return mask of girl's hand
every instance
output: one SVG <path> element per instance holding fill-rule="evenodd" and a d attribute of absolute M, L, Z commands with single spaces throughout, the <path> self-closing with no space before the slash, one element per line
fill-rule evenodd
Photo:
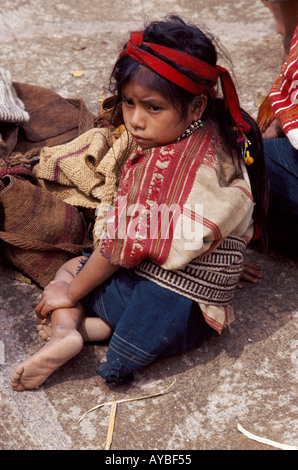
<path fill-rule="evenodd" d="M 40 318 L 44 318 L 52 311 L 59 308 L 67 308 L 75 306 L 75 302 L 71 299 L 69 287 L 71 285 L 65 281 L 57 280 L 49 283 L 45 288 L 43 292 L 42 297 L 35 309 L 36 315 Z"/>
<path fill-rule="evenodd" d="M 261 277 L 262 279 L 262 275 L 260 271 L 260 267 L 252 263 L 244 263 L 243 268 L 243 270 L 240 277 L 240 280 L 242 280 L 256 284 Z M 238 289 L 242 287 L 240 281 L 237 285 Z"/>

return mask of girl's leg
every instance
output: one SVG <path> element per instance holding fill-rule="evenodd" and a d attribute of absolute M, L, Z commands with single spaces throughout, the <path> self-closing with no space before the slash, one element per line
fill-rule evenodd
<path fill-rule="evenodd" d="M 103 341 L 111 336 L 113 331 L 109 324 L 100 318 L 92 317 L 83 317 L 79 326 L 78 329 L 82 337 L 84 342 L 93 341 Z M 70 283 L 75 276 L 82 262 L 86 261 L 86 256 L 82 256 L 73 259 L 64 264 L 56 273 L 55 280 L 63 280 Z M 40 337 L 46 341 L 50 341 L 52 336 L 52 321 L 50 317 L 43 320 L 39 320 L 37 327 Z"/>
<path fill-rule="evenodd" d="M 17 368 L 11 379 L 10 384 L 15 391 L 22 391 L 26 389 L 33 389 L 39 386 L 58 368 L 80 352 L 83 346 L 83 340 L 81 334 L 77 331 L 84 314 L 83 309 L 79 306 L 72 308 L 55 310 L 52 314 L 52 332 L 51 339 L 44 347 L 22 363 Z"/>
<path fill-rule="evenodd" d="M 83 319 L 84 313 L 82 306 L 78 304 L 76 307 L 59 309 L 53 311 L 51 317 L 42 321 L 38 328 L 40 336 L 44 339 L 48 339 L 48 343 L 39 351 L 21 364 L 17 368 L 11 379 L 11 385 L 14 390 L 19 391 L 27 389 L 33 389 L 39 386 L 59 367 L 80 352 L 83 346 L 84 339 L 88 341 L 100 341 L 109 337 L 112 331 L 109 325 L 104 321 L 98 318 L 89 318 Z M 71 260 L 61 267 L 54 278 L 70 282 L 74 278 L 80 265 L 81 261 L 86 260 L 86 257 L 79 257 Z"/>
<path fill-rule="evenodd" d="M 84 342 L 101 341 L 108 339 L 112 335 L 113 331 L 110 325 L 100 318 L 94 317 L 87 317 L 85 316 L 80 324 L 79 331 L 83 338 Z"/>
<path fill-rule="evenodd" d="M 62 280 L 70 283 L 74 278 L 80 266 L 80 264 L 86 260 L 86 256 L 81 256 L 72 259 L 65 263 L 57 272 L 55 276 L 54 280 Z M 43 319 L 38 318 L 38 322 L 37 329 L 41 338 L 47 341 L 51 340 L 52 332 L 52 317 L 48 316 L 47 318 Z"/>
<path fill-rule="evenodd" d="M 84 342 L 89 342 L 102 341 L 108 339 L 112 334 L 113 330 L 110 325 L 100 318 L 94 317 L 87 317 L 85 316 L 82 320 L 78 330 L 82 337 Z M 52 334 L 52 329 L 50 317 L 42 321 L 37 327 L 40 337 L 46 341 L 50 341 Z"/>

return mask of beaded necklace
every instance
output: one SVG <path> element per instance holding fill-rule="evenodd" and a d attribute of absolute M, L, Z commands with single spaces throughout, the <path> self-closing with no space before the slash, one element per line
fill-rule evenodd
<path fill-rule="evenodd" d="M 203 127 L 204 125 L 204 124 L 200 119 L 196 121 L 193 121 L 190 125 L 184 132 L 177 140 L 177 142 L 184 138 L 189 136 L 195 132 L 195 130 L 196 130 Z"/>

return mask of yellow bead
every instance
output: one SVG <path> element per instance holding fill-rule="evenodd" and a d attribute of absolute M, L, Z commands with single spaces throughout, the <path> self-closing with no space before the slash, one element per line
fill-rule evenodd
<path fill-rule="evenodd" d="M 254 159 L 250 156 L 246 156 L 244 160 L 246 165 L 251 165 L 254 161 Z"/>

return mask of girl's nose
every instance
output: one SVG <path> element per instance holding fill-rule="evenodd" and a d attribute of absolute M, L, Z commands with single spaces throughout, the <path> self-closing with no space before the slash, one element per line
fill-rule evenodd
<path fill-rule="evenodd" d="M 131 115 L 130 123 L 133 128 L 136 129 L 143 129 L 145 125 L 144 117 L 141 109 L 135 108 Z"/>

